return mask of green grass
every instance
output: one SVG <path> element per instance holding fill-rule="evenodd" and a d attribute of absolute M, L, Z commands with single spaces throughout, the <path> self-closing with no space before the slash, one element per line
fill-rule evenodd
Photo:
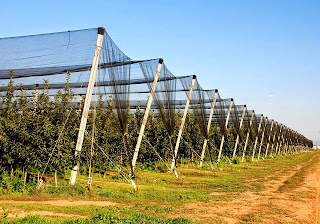
<path fill-rule="evenodd" d="M 38 216 L 27 216 L 24 218 L 13 220 L 1 220 L 0 223 L 15 223 L 30 224 L 28 223 L 37 224 L 51 224 L 55 223 L 64 224 L 86 224 L 93 223 L 102 224 L 106 224 L 110 223 L 115 224 L 150 223 L 150 224 L 154 223 L 161 224 L 184 224 L 193 223 L 192 221 L 184 218 L 164 219 L 155 218 L 150 216 L 139 214 L 135 214 L 130 217 L 124 218 L 114 216 L 108 213 L 101 213 L 91 218 L 81 219 L 68 219 L 64 218 L 60 219 L 45 218 Z"/>
<path fill-rule="evenodd" d="M 51 186 L 53 180 L 48 178 L 48 183 L 39 191 L 37 195 L 33 195 L 34 184 L 30 184 L 16 192 L 12 186 L 8 192 L 0 191 L 0 199 L 33 200 L 62 199 L 68 198 L 74 200 L 80 199 L 85 200 L 106 200 L 118 203 L 118 206 L 61 206 L 21 204 L 5 204 L 8 211 L 16 209 L 27 211 L 47 211 L 87 216 L 88 218 L 75 220 L 79 223 L 88 223 L 96 221 L 102 223 L 101 219 L 116 223 L 128 223 L 136 219 L 142 219 L 141 223 L 158 223 L 171 222 L 169 218 L 176 217 L 176 213 L 183 215 L 183 206 L 188 203 L 216 201 L 226 201 L 234 199 L 242 192 L 247 191 L 260 192 L 264 190 L 264 183 L 269 180 L 272 173 L 279 172 L 286 175 L 299 164 L 304 164 L 300 171 L 285 183 L 278 191 L 284 192 L 298 186 L 306 173 L 318 160 L 318 152 L 313 152 L 272 159 L 260 160 L 259 163 L 253 162 L 246 164 L 233 164 L 231 169 L 229 163 L 220 163 L 218 171 L 213 173 L 208 165 L 202 168 L 189 165 L 180 165 L 179 170 L 180 181 L 176 180 L 173 174 L 150 171 L 139 171 L 136 180 L 139 189 L 138 193 L 134 193 L 131 184 L 120 178 L 117 172 L 113 171 L 108 172 L 106 179 L 97 173 L 93 177 L 92 197 L 86 187 L 86 177 L 80 175 L 75 186 L 69 187 L 67 180 L 60 180 L 58 189 Z M 49 223 L 55 221 L 62 223 L 71 223 L 76 219 L 56 218 L 29 217 L 18 220 L 10 220 L 10 222 L 23 223 Z M 258 222 L 259 217 L 250 214 L 244 217 L 244 222 Z M 173 221 L 183 223 L 191 223 L 188 219 L 182 218 Z M 2 219 L 5 224 L 8 219 Z M 225 194 L 213 194 L 219 192 Z"/>
<path fill-rule="evenodd" d="M 313 157 L 311 160 L 306 162 L 306 165 L 305 165 L 296 173 L 289 179 L 284 182 L 284 186 L 283 184 L 278 190 L 280 192 L 284 192 L 296 188 L 302 184 L 307 173 L 310 169 L 312 167 L 319 162 L 319 157 Z"/>

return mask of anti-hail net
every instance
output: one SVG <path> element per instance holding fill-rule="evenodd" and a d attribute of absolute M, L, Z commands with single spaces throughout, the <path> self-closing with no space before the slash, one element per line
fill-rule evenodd
<path fill-rule="evenodd" d="M 239 134 L 240 136 L 240 123 L 243 107 L 244 106 L 239 106 L 234 104 L 233 103 L 231 112 L 230 114 L 229 125 L 235 128 L 235 130 L 238 136 Z"/>
<path fill-rule="evenodd" d="M 176 115 L 178 110 L 182 107 L 183 108 L 182 102 L 186 102 L 186 96 L 190 88 L 192 76 L 176 77 L 171 73 L 163 62 L 161 69 L 158 82 L 155 90 L 153 102 L 153 109 L 156 109 L 156 113 L 161 119 L 167 132 L 169 137 L 172 138 L 175 133 L 175 127 L 177 126 L 177 122 Z M 148 84 L 149 90 L 151 91 L 153 85 L 152 81 L 154 80 L 155 71 L 158 64 L 155 60 L 152 65 L 147 67 L 145 63 L 140 63 L 141 69 Z"/>
<path fill-rule="evenodd" d="M 190 107 L 195 118 L 196 119 L 200 129 L 202 136 L 206 139 L 208 139 L 207 122 L 208 124 L 207 115 L 206 104 L 211 103 L 213 99 L 209 96 L 205 90 L 204 91 L 198 82 L 199 81 L 196 81 L 194 87 L 193 94 L 192 94 Z"/>

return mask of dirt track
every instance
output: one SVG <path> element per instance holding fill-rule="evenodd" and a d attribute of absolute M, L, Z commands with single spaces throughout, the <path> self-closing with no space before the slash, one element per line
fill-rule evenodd
<path fill-rule="evenodd" d="M 240 194 L 234 195 L 236 199 L 229 201 L 212 201 L 208 203 L 189 203 L 180 211 L 184 210 L 188 212 L 180 212 L 181 215 L 201 221 L 205 221 L 209 223 L 217 223 L 221 222 L 230 223 L 283 223 L 320 224 L 320 159 L 317 164 L 309 169 L 302 185 L 292 191 L 283 193 L 277 190 L 288 180 L 296 174 L 303 167 L 300 165 L 294 168 L 289 174 L 283 175 L 281 171 L 268 176 L 269 181 L 265 182 L 263 191 L 257 192 L 246 191 Z"/>

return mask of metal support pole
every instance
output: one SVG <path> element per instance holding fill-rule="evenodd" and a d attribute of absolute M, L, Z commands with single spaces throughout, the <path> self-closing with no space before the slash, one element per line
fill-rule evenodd
<path fill-rule="evenodd" d="M 209 135 L 212 119 L 213 115 L 216 102 L 218 94 L 218 90 L 215 90 L 215 92 L 212 104 L 210 113 L 207 126 L 207 135 Z M 204 158 L 205 152 L 207 145 L 208 139 L 206 138 L 205 137 L 204 142 L 201 154 L 200 161 L 200 165 L 198 166 L 202 167 Z"/>
<path fill-rule="evenodd" d="M 270 131 L 268 138 L 268 141 L 265 153 L 265 159 L 267 157 L 268 149 L 270 144 L 272 131 L 273 129 L 274 120 L 272 120 Z"/>
<path fill-rule="evenodd" d="M 233 104 L 233 99 L 231 98 L 230 106 L 229 107 L 227 116 L 225 124 L 225 130 L 227 131 L 228 124 L 230 116 L 231 111 Z M 222 151 L 224 143 L 225 138 L 224 133 L 221 140 L 221 142 L 219 152 L 217 162 L 220 162 L 221 157 L 222 153 Z"/>
<path fill-rule="evenodd" d="M 279 130 L 275 130 L 274 133 L 272 142 L 272 146 L 270 152 L 270 157 L 274 158 L 273 157 L 273 155 L 272 155 L 274 148 L 275 143 L 276 135 L 278 131 Z M 275 126 L 278 127 L 278 123 L 277 121 Z"/>
<path fill-rule="evenodd" d="M 90 75 L 86 94 L 80 125 L 75 152 L 75 157 L 77 157 L 77 165 L 75 165 L 71 172 L 70 182 L 71 186 L 75 184 L 77 172 L 79 168 L 80 164 L 80 154 L 82 147 L 87 120 L 88 115 L 91 102 L 92 94 L 95 80 L 98 67 L 99 61 L 101 54 L 102 46 L 105 30 L 103 27 L 99 27 L 98 30 L 98 34 L 95 51 L 94 56 L 92 63 Z"/>
<path fill-rule="evenodd" d="M 276 147 L 276 156 L 278 154 L 279 144 L 279 143 L 281 136 L 283 126 L 281 123 L 280 129 L 278 135 L 278 137 Z"/>
<path fill-rule="evenodd" d="M 148 98 L 147 104 L 142 122 L 138 138 L 136 146 L 134 152 L 132 161 L 131 174 L 132 176 L 135 167 L 138 156 L 139 151 L 142 139 L 147 121 L 149 113 L 153 98 L 154 92 L 155 94 L 156 87 L 159 77 L 161 69 L 163 63 L 163 59 L 159 59 L 158 65 L 156 70 L 156 74 L 155 74 L 153 83 L 152 88 L 150 92 L 150 94 Z"/>
<path fill-rule="evenodd" d="M 263 121 L 263 115 L 261 115 L 260 121 L 258 129 L 258 132 L 256 133 L 256 137 L 254 146 L 252 156 L 252 162 L 254 159 L 255 152 L 257 145 L 258 140 L 260 129 L 261 129 L 261 125 Z"/>
<path fill-rule="evenodd" d="M 249 125 L 247 132 L 247 134 L 244 148 L 243 152 L 242 161 L 243 163 L 244 161 L 246 149 L 248 145 L 249 138 L 252 124 L 253 123 L 253 119 L 255 115 L 254 111 L 253 110 L 251 117 Z"/>
<path fill-rule="evenodd" d="M 288 151 L 288 141 L 286 137 L 285 141 L 284 154 L 287 155 Z"/>
<path fill-rule="evenodd" d="M 240 133 L 238 133 L 237 136 L 235 144 L 233 153 L 232 160 L 235 158 L 237 148 L 240 136 Z M 240 130 L 238 131 L 241 132 L 241 130 L 243 123 L 244 118 L 246 110 L 246 106 L 245 104 L 243 110 L 240 123 L 239 128 Z"/>
<path fill-rule="evenodd" d="M 261 150 L 263 145 L 265 132 L 268 122 L 268 118 L 266 116 L 265 123 L 261 139 L 259 150 L 258 154 L 257 161 L 259 161 Z"/>
<path fill-rule="evenodd" d="M 185 120 L 187 115 L 188 109 L 190 102 L 194 86 L 196 80 L 196 76 L 194 75 L 192 80 L 188 95 L 187 101 L 185 107 L 183 117 L 181 118 L 181 122 L 179 131 L 178 136 L 176 142 L 173 159 L 172 158 L 171 171 L 172 173 L 175 166 L 177 155 L 181 138 L 185 123 Z"/>

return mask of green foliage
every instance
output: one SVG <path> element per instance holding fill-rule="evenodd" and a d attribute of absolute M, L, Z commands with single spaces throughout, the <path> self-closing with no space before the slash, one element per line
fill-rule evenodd
<path fill-rule="evenodd" d="M 23 178 L 18 175 L 13 175 L 12 177 L 6 172 L 5 172 L 0 175 L 0 184 L 2 191 L 0 191 L 0 194 L 20 193 L 22 193 L 32 194 L 33 193 L 36 186 L 36 182 L 34 178 L 30 177 L 29 176 L 29 180 L 25 185 Z"/>
<path fill-rule="evenodd" d="M 2 213 L 2 218 L 5 219 L 8 217 L 9 212 L 7 211 L 5 206 L 2 206 L 3 214 Z"/>
<path fill-rule="evenodd" d="M 232 163 L 235 164 L 240 164 L 242 159 L 241 157 L 237 156 L 233 159 Z"/>
<path fill-rule="evenodd" d="M 74 164 L 74 152 L 82 110 L 84 98 L 80 100 L 79 109 L 74 102 L 75 96 L 69 85 L 70 73 L 67 74 L 65 87 L 56 93 L 53 100 L 49 97 L 50 83 L 44 79 L 43 88 L 38 94 L 33 93 L 33 97 L 28 97 L 25 89 L 21 86 L 15 86 L 12 78 L 8 84 L 6 93 L 1 97 L 0 124 L 0 169 L 4 171 L 17 170 L 25 170 L 32 173 L 42 172 L 46 166 L 45 175 L 51 176 L 56 170 L 59 176 L 66 176 Z M 95 141 L 108 155 L 109 159 L 97 148 L 95 147 L 92 162 L 94 172 L 104 172 L 115 169 L 114 165 L 123 166 L 125 170 L 129 170 L 131 160 L 144 112 L 139 104 L 133 114 L 128 116 L 128 127 L 124 134 L 121 130 L 119 120 L 111 98 L 108 101 L 106 107 L 101 94 L 94 110 L 90 110 L 81 156 L 82 168 L 80 172 L 85 173 L 89 163 L 93 123 L 95 122 Z M 175 124 L 170 137 L 162 121 L 152 111 L 149 115 L 144 137 L 140 149 L 137 169 L 146 169 L 161 172 L 166 172 L 167 168 L 164 163 L 170 164 L 178 130 L 180 123 L 181 113 L 180 107 L 171 123 Z M 199 160 L 198 156 L 201 152 L 203 143 L 203 135 L 194 114 L 188 112 L 182 139 L 180 143 L 178 163 L 188 163 L 192 158 L 192 162 Z M 208 146 L 208 152 L 211 157 L 206 156 L 206 160 L 216 158 L 221 139 L 221 132 L 217 125 L 211 127 Z M 223 155 L 231 158 L 234 146 L 234 141 L 236 134 L 235 128 L 231 126 L 227 133 L 223 151 Z M 240 149 L 245 134 L 243 129 L 239 145 Z M 93 121 L 93 112 L 95 111 L 96 117 Z"/>
<path fill-rule="evenodd" d="M 54 219 L 56 220 L 50 219 L 46 219 L 42 217 L 38 216 L 26 216 L 25 218 L 13 220 L 0 221 L 0 223 L 8 223 L 37 224 L 51 224 L 55 223 L 66 224 L 88 224 L 92 223 L 105 224 L 123 224 L 140 223 L 138 224 L 146 223 L 150 224 L 154 223 L 161 224 L 187 224 L 194 223 L 190 220 L 185 218 L 178 217 L 180 218 L 168 219 L 166 220 L 136 213 L 130 217 L 124 218 L 116 217 L 111 214 L 107 213 L 101 213 L 91 218 L 83 219 Z"/>

